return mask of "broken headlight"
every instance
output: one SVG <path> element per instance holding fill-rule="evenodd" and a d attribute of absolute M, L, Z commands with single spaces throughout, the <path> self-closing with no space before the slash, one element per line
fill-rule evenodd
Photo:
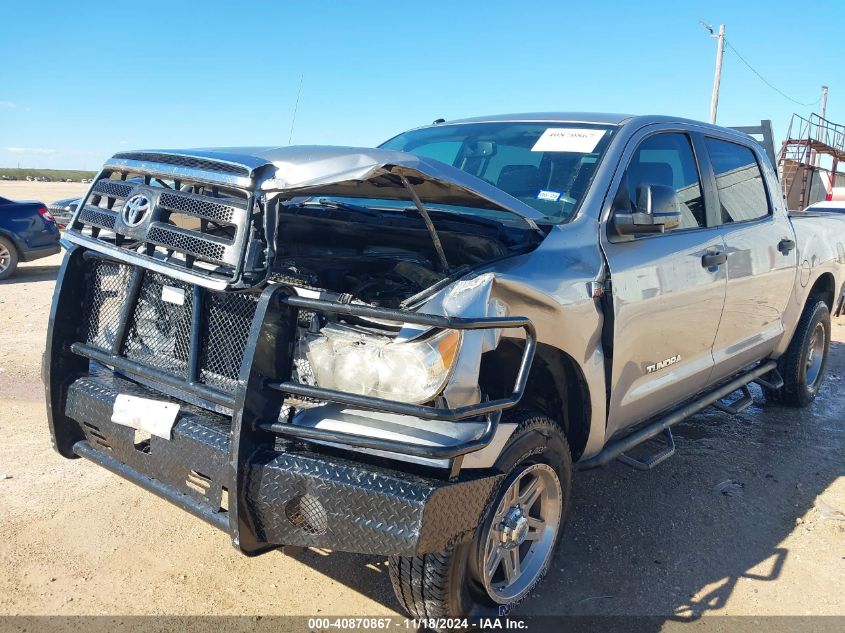
<path fill-rule="evenodd" d="M 443 330 L 426 337 L 407 341 L 397 341 L 391 338 L 367 334 L 337 326 L 328 325 L 317 333 L 306 333 L 299 341 L 297 348 L 298 361 L 305 358 L 310 366 L 313 380 L 319 387 L 385 399 L 417 404 L 431 401 L 444 389 L 456 362 L 461 342 L 461 332 L 454 330 Z"/>

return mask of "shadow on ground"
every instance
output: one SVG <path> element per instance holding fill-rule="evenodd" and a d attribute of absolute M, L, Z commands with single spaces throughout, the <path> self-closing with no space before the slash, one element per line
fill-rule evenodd
<path fill-rule="evenodd" d="M 50 265 L 46 266 L 40 265 L 20 266 L 9 279 L 0 282 L 0 286 L 7 285 L 48 281 L 53 282 L 56 280 L 60 266 L 56 265 Z"/>
<path fill-rule="evenodd" d="M 762 392 L 755 390 L 756 405 L 736 417 L 710 409 L 674 427 L 677 451 L 675 456 L 652 471 L 638 472 L 616 462 L 603 469 L 577 473 L 569 524 L 549 574 L 531 598 L 517 608 L 513 615 L 631 616 L 646 615 L 656 631 L 668 620 L 693 620 L 709 612 L 719 612 L 743 578 L 764 582 L 777 580 L 791 553 L 780 544 L 796 527 L 796 520 L 812 508 L 815 500 L 836 478 L 845 475 L 845 404 L 840 395 L 841 381 L 845 379 L 845 344 L 833 343 L 827 380 L 815 404 L 803 411 L 765 403 Z M 363 556 L 307 551 L 295 555 L 301 562 L 391 608 L 397 609 L 383 559 Z"/>

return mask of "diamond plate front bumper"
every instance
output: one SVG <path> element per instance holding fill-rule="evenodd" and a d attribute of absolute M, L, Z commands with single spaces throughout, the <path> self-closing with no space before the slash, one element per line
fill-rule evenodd
<path fill-rule="evenodd" d="M 343 551 L 383 555 L 412 555 L 440 551 L 471 536 L 502 475 L 466 477 L 450 482 L 372 466 L 287 445 L 270 450 L 259 450 L 250 456 L 241 475 L 251 534 L 250 539 L 270 546 L 281 545 L 313 546 Z M 162 395 L 104 370 L 101 374 L 77 379 L 68 388 L 65 415 L 78 423 L 85 439 L 75 442 L 73 451 L 135 482 L 224 530 L 231 531 L 227 497 L 234 487 L 228 477 L 229 433 L 230 418 L 180 403 L 182 407 L 170 441 L 154 436 L 136 445 L 134 429 L 111 423 L 112 406 L 118 393 L 162 399 Z"/>

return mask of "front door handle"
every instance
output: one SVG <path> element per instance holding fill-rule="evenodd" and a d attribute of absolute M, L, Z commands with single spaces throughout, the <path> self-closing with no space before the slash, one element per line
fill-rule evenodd
<path fill-rule="evenodd" d="M 706 268 L 713 268 L 722 265 L 726 263 L 728 259 L 728 254 L 721 252 L 707 254 L 702 257 L 702 266 Z"/>
<path fill-rule="evenodd" d="M 787 255 L 796 248 L 796 241 L 789 239 L 782 239 L 778 245 L 778 249 L 783 255 Z"/>

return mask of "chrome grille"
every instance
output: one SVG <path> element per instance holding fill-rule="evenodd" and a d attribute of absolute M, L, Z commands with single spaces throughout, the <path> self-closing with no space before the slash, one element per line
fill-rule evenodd
<path fill-rule="evenodd" d="M 196 157 L 143 152 L 117 155 L 107 163 L 68 229 L 67 238 L 71 241 L 107 254 L 123 262 L 141 265 L 149 269 L 215 290 L 256 285 L 265 276 L 266 264 L 259 254 L 265 249 L 261 234 L 254 231 L 251 167 Z M 129 221 L 123 217 L 123 204 L 132 196 L 142 196 L 149 201 L 144 214 Z"/>
<path fill-rule="evenodd" d="M 96 193 L 105 195 L 111 197 L 119 197 L 124 198 L 128 197 L 134 187 L 134 184 L 115 180 L 98 180 L 93 187 L 93 191 Z"/>
<path fill-rule="evenodd" d="M 227 243 L 206 237 L 199 237 L 186 231 L 170 228 L 160 224 L 152 225 L 147 234 L 147 241 L 187 254 L 217 263 L 227 263 L 232 257 L 227 255 Z"/>
<path fill-rule="evenodd" d="M 240 165 L 195 157 L 170 154 L 146 152 L 127 152 L 115 154 L 114 158 L 119 159 L 141 161 L 158 163 L 224 173 L 248 176 L 250 172 L 248 168 Z"/>
<path fill-rule="evenodd" d="M 106 229 L 110 231 L 114 229 L 117 217 L 116 213 L 111 211 L 98 208 L 87 204 L 80 212 L 78 220 L 84 224 Z"/>
<path fill-rule="evenodd" d="M 231 223 L 235 215 L 239 210 L 243 212 L 243 207 L 232 204 L 221 204 L 199 196 L 190 196 L 183 194 L 162 193 L 159 199 L 159 205 L 164 208 L 198 217 L 205 218 L 226 223 Z"/>

